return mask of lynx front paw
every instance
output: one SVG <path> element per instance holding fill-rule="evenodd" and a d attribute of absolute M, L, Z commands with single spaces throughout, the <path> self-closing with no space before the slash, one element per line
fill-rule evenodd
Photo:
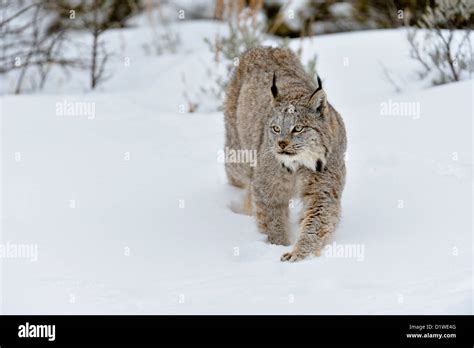
<path fill-rule="evenodd" d="M 294 262 L 303 260 L 309 256 L 311 254 L 311 255 L 320 256 L 320 252 L 318 251 L 311 253 L 311 252 L 302 250 L 298 248 L 294 248 L 292 251 L 287 253 L 283 254 L 280 260 L 283 261 Z"/>
<path fill-rule="evenodd" d="M 292 262 L 300 261 L 306 258 L 308 255 L 307 253 L 303 253 L 297 250 L 293 250 L 292 252 L 288 252 L 282 255 L 281 260 L 281 261 L 285 261 Z"/>

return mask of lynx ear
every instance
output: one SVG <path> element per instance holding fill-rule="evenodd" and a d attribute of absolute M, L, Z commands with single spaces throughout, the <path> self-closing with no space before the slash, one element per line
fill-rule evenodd
<path fill-rule="evenodd" d="M 319 76 L 317 78 L 318 83 L 318 87 L 317 88 L 309 97 L 307 101 L 307 106 L 309 106 L 315 109 L 315 110 L 324 108 L 326 104 L 326 95 L 323 89 L 322 88 L 322 82 Z"/>
<path fill-rule="evenodd" d="M 276 75 L 274 71 L 273 76 L 271 90 L 272 94 L 274 99 L 276 99 L 278 95 L 278 89 L 276 85 Z"/>

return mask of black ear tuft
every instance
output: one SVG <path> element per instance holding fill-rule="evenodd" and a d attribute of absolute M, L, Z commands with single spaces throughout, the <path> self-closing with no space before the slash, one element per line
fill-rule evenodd
<path fill-rule="evenodd" d="M 276 76 L 274 71 L 273 76 L 272 85 L 271 90 L 273 97 L 276 98 L 278 94 L 278 90 L 276 84 Z"/>
<path fill-rule="evenodd" d="M 311 102 L 311 100 L 318 91 L 322 90 L 322 84 L 321 80 L 319 76 L 317 76 L 318 87 L 317 88 L 310 96 L 308 99 L 307 105 L 308 104 L 312 103 Z"/>
<path fill-rule="evenodd" d="M 319 76 L 319 74 L 317 77 L 318 87 L 316 91 L 317 93 L 317 91 L 322 89 L 322 82 Z"/>

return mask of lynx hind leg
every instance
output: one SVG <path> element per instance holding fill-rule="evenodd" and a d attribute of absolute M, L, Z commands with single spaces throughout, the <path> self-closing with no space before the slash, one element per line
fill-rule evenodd
<path fill-rule="evenodd" d="M 240 214 L 252 216 L 253 212 L 252 196 L 250 187 L 246 188 L 245 196 L 243 202 L 238 202 L 232 201 L 230 205 L 230 209 L 235 213 Z"/>
<path fill-rule="evenodd" d="M 235 187 L 243 189 L 247 186 L 245 178 L 244 171 L 242 168 L 239 168 L 239 164 L 233 163 L 227 163 L 226 161 L 225 167 L 228 180 L 229 184 Z"/>
<path fill-rule="evenodd" d="M 224 154 L 225 152 L 225 169 L 228 180 L 231 185 L 240 188 L 245 188 L 249 186 L 250 182 L 251 173 L 251 169 L 248 163 L 242 163 L 241 161 L 237 161 L 235 156 L 231 156 L 233 151 L 235 153 L 242 149 L 241 147 L 237 132 L 236 125 L 229 122 L 226 126 L 226 136 Z"/>

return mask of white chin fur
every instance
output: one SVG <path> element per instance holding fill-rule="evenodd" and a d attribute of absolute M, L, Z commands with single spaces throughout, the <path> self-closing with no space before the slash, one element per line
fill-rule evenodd
<path fill-rule="evenodd" d="M 317 161 L 320 160 L 323 162 L 323 167 L 327 164 L 324 157 L 324 153 L 322 150 L 317 152 L 309 152 L 305 151 L 301 153 L 292 156 L 288 155 L 276 154 L 277 159 L 287 168 L 292 169 L 290 170 L 295 171 L 301 167 L 306 167 L 314 172 L 316 169 Z"/>

